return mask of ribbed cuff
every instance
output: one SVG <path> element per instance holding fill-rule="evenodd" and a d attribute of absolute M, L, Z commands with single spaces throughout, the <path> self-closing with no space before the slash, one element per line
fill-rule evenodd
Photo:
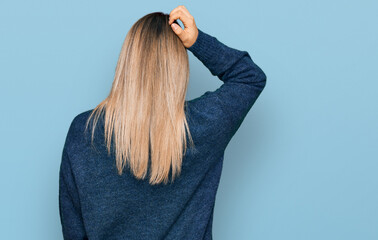
<path fill-rule="evenodd" d="M 190 51 L 208 68 L 213 75 L 218 75 L 230 68 L 230 67 L 244 56 L 249 54 L 245 51 L 243 51 L 229 47 L 221 42 L 215 37 L 202 31 L 203 30 L 198 29 L 198 36 L 195 42 L 191 47 L 187 48 Z"/>
<path fill-rule="evenodd" d="M 198 34 L 197 38 L 195 42 L 191 47 L 187 48 L 188 50 L 192 52 L 195 56 L 200 57 L 201 60 L 206 60 L 210 58 L 212 54 L 211 49 L 212 51 L 211 47 L 212 47 L 215 39 L 213 39 L 214 37 L 209 35 L 197 28 L 198 30 Z"/>
<path fill-rule="evenodd" d="M 197 48 L 201 46 L 197 46 L 202 44 L 200 43 L 203 42 L 204 32 L 203 32 L 198 28 L 197 27 L 198 33 L 198 34 L 197 38 L 195 42 L 191 47 L 187 48 L 188 50 L 192 51 L 196 51 Z"/>

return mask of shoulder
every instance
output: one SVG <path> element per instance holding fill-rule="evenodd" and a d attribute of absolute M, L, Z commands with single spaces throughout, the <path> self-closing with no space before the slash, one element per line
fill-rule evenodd
<path fill-rule="evenodd" d="M 91 110 L 89 110 L 79 113 L 75 116 L 71 122 L 70 126 L 70 130 L 78 130 L 78 129 L 83 127 L 85 124 L 89 116 L 93 110 L 92 108 Z"/>
<path fill-rule="evenodd" d="M 93 109 L 91 109 L 83 112 L 81 112 L 75 115 L 73 119 L 72 119 L 67 133 L 66 140 L 66 145 L 70 144 L 81 139 L 78 139 L 84 137 L 84 131 L 86 126 L 86 122 Z"/>

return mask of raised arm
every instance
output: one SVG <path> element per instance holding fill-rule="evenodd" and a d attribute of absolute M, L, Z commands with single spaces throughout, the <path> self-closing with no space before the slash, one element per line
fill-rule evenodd
<path fill-rule="evenodd" d="M 195 124 L 201 124 L 206 134 L 203 134 L 205 140 L 210 146 L 221 150 L 226 147 L 266 85 L 266 76 L 260 67 L 256 65 L 247 51 L 243 51 L 232 48 L 222 43 L 216 38 L 198 29 L 193 17 L 184 6 L 180 6 L 171 11 L 169 23 L 173 30 L 182 41 L 185 47 L 190 51 L 210 70 L 211 74 L 218 77 L 223 83 L 219 88 L 214 91 L 207 91 L 201 96 L 188 102 L 192 109 L 200 120 Z M 182 29 L 179 25 L 175 23 L 175 19 L 179 19 L 183 22 L 185 29 Z"/>
<path fill-rule="evenodd" d="M 207 116 L 209 120 L 208 124 L 214 124 L 218 129 L 214 129 L 214 139 L 221 147 L 225 148 L 233 136 L 239 128 L 242 122 L 253 105 L 263 90 L 266 84 L 266 76 L 259 66 L 257 66 L 251 58 L 248 52 L 239 50 L 229 47 L 222 43 L 214 37 L 198 29 L 198 36 L 195 43 L 188 49 L 208 68 L 212 75 L 217 76 L 223 83 L 219 88 L 214 91 L 208 91 L 198 98 L 191 100 L 190 102 L 200 114 Z"/>
<path fill-rule="evenodd" d="M 232 82 L 245 83 L 249 85 L 256 85 L 255 83 L 260 86 L 262 82 L 266 83 L 266 76 L 259 66 L 254 63 L 247 51 L 243 51 L 232 48 L 224 44 L 214 37 L 198 29 L 198 36 L 194 44 L 187 49 L 193 53 L 210 71 L 213 76 L 216 76 L 225 83 L 228 82 Z"/>

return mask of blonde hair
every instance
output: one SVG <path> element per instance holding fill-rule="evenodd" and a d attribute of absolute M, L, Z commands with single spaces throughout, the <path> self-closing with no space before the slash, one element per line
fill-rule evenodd
<path fill-rule="evenodd" d="M 85 131 L 90 120 L 94 116 L 92 132 L 92 144 L 95 127 L 100 115 L 104 110 L 104 137 L 108 153 L 110 155 L 112 139 L 114 141 L 116 165 L 120 176 L 124 167 L 129 166 L 131 173 L 138 179 L 145 179 L 150 159 L 150 172 L 149 181 L 151 185 L 168 182 L 169 174 L 172 165 L 172 180 L 181 173 L 182 160 L 187 148 L 187 133 L 192 147 L 194 145 L 184 111 L 185 99 L 189 78 L 189 63 L 187 51 L 184 45 L 168 24 L 169 15 L 161 12 L 155 12 L 146 15 L 133 24 L 126 36 L 119 57 L 111 90 L 107 98 L 94 108 L 87 121 Z"/>

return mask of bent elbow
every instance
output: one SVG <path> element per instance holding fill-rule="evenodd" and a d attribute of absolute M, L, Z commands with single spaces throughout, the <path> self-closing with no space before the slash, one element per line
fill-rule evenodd
<path fill-rule="evenodd" d="M 267 80 L 267 77 L 263 70 L 262 71 L 259 67 L 260 70 L 258 75 L 256 79 L 255 80 L 255 86 L 257 86 L 262 92 L 264 88 L 265 88 Z"/>
<path fill-rule="evenodd" d="M 261 80 L 263 84 L 263 88 L 265 88 L 267 80 L 267 76 L 266 75 L 262 70 L 261 75 Z"/>

